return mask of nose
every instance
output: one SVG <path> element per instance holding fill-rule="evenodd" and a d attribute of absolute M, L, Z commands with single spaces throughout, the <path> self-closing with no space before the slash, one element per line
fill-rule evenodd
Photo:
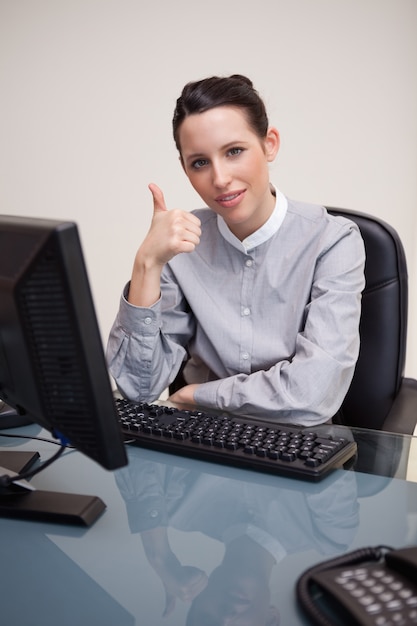
<path fill-rule="evenodd" d="M 223 162 L 212 162 L 212 177 L 213 185 L 219 189 L 225 189 L 230 184 L 231 180 L 231 175 L 228 166 Z"/>

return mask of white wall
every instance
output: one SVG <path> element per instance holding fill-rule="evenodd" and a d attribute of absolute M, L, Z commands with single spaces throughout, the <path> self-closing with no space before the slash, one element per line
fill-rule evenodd
<path fill-rule="evenodd" d="M 129 275 L 134 253 L 148 226 L 153 205 L 146 185 L 153 180 L 163 188 L 168 205 L 189 209 L 202 205 L 182 174 L 171 136 L 171 118 L 176 98 L 185 82 L 214 74 L 244 73 L 251 77 L 266 102 L 272 123 L 280 129 L 283 145 L 273 169 L 273 179 L 284 193 L 294 198 L 362 210 L 386 219 L 401 233 L 409 261 L 411 305 L 407 372 L 417 377 L 417 331 L 413 329 L 417 306 L 416 210 L 417 206 L 417 0 L 259 0 L 250 4 L 237 0 L 212 0 L 206 3 L 185 0 L 0 0 L 0 212 L 73 219 L 79 224 L 104 341 L 117 310 L 119 294 Z"/>

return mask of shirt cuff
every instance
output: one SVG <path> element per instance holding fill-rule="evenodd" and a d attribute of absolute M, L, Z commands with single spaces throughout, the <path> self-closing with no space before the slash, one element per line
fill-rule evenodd
<path fill-rule="evenodd" d="M 138 333 L 148 335 L 152 335 L 159 331 L 162 323 L 161 314 L 161 303 L 160 299 L 150 307 L 139 307 L 129 303 L 127 299 L 130 282 L 125 287 L 120 300 L 119 317 L 119 321 L 121 326 L 127 334 Z"/>

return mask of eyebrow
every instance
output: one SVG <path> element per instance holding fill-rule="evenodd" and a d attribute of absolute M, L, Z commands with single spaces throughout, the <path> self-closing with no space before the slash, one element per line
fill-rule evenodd
<path fill-rule="evenodd" d="M 219 148 L 222 152 L 233 147 L 247 145 L 248 141 L 234 140 L 236 141 L 232 141 L 228 142 Z M 189 161 L 192 160 L 200 158 L 206 158 L 206 157 L 205 153 L 201 152 L 199 153 L 193 153 L 185 157 L 185 160 Z"/>

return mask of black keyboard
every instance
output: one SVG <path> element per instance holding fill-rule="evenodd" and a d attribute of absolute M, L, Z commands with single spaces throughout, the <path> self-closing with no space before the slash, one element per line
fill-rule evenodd
<path fill-rule="evenodd" d="M 141 446 L 176 455 L 192 457 L 202 460 L 229 465 L 313 481 L 319 481 L 332 470 L 341 467 L 357 453 L 357 443 L 346 438 L 323 433 L 321 427 L 309 428 L 289 427 L 271 422 L 262 422 L 234 416 L 211 414 L 197 410 L 185 410 L 157 404 L 134 403 L 125 399 L 117 398 L 116 405 L 124 438 Z"/>

